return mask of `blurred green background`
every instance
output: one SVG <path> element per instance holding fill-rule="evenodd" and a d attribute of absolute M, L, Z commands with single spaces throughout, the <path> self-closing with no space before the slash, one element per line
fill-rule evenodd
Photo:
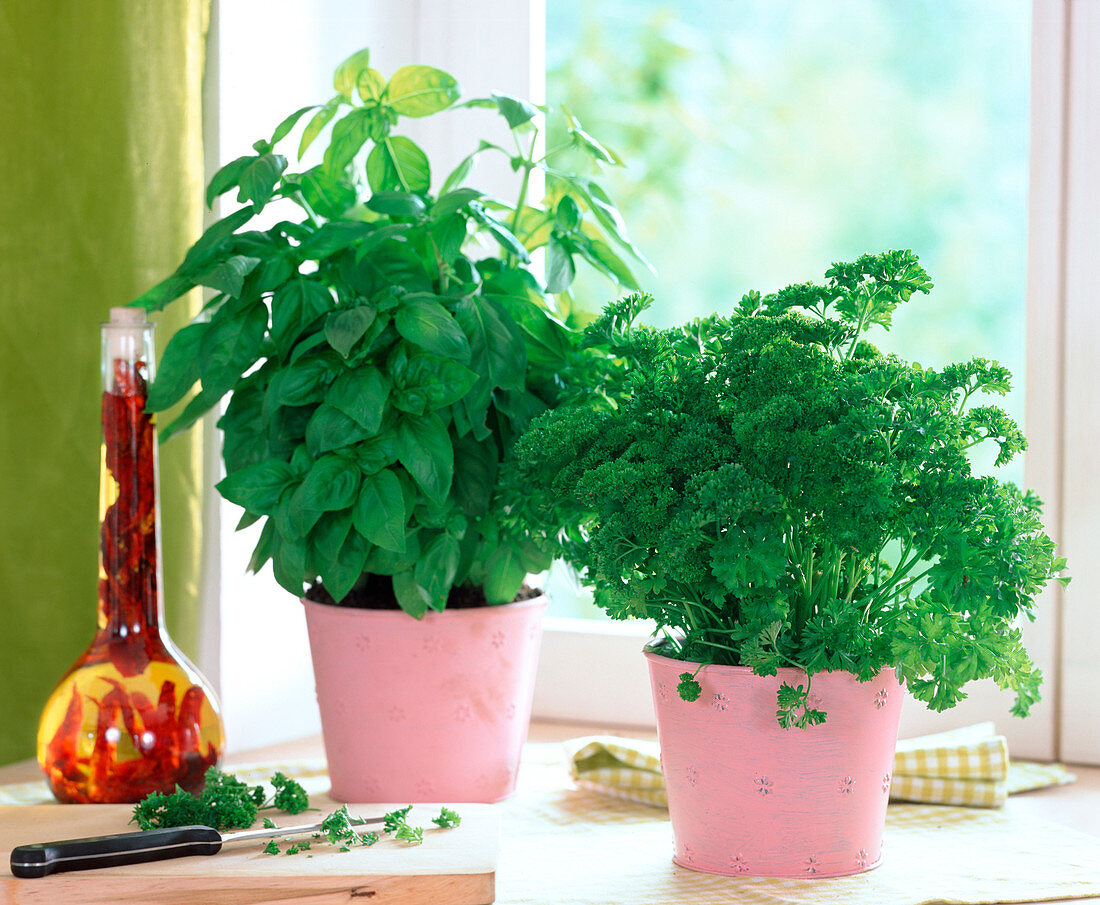
<path fill-rule="evenodd" d="M 1022 422 L 1024 353 L 1031 3 L 1025 0 L 655 0 L 547 0 L 548 102 L 567 106 L 595 136 L 621 155 L 628 167 L 605 170 L 603 181 L 657 275 L 642 273 L 643 287 L 657 298 L 647 320 L 661 326 L 732 308 L 748 288 L 771 292 L 789 283 L 820 278 L 831 263 L 890 248 L 912 248 L 932 277 L 936 289 L 897 310 L 891 332 L 873 331 L 869 340 L 910 360 L 933 366 L 978 356 L 999 360 L 1014 373 L 1014 391 L 998 403 Z M 618 294 L 614 285 L 580 267 L 574 296 L 582 309 L 597 310 Z M 558 593 L 556 615 L 595 615 L 599 611 Z M 1022 460 L 1000 470 L 1001 478 L 1022 481 Z M 554 148 L 565 136 L 549 134 L 546 145 Z"/>

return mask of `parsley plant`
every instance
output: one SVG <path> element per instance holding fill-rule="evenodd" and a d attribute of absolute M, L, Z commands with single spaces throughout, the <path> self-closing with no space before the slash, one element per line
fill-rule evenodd
<path fill-rule="evenodd" d="M 939 711 L 965 698 L 964 684 L 987 677 L 1016 694 L 1014 714 L 1023 716 L 1038 698 L 1041 678 L 1021 644 L 1018 616 L 1031 617 L 1035 595 L 1065 567 L 1040 521 L 1040 500 L 1010 483 L 973 474 L 966 453 L 981 442 L 997 444 L 999 466 L 1026 447 L 1014 421 L 996 406 L 970 404 L 978 394 L 1006 394 L 1010 375 L 1001 365 L 980 358 L 934 370 L 882 353 L 862 337 L 871 325 L 888 328 L 895 307 L 932 284 L 911 251 L 891 251 L 832 266 L 822 283 L 797 284 L 768 295 L 750 291 L 730 316 L 714 316 L 664 331 L 635 324 L 650 299 L 636 294 L 613 304 L 586 331 L 586 344 L 615 356 L 587 403 L 544 413 L 517 444 L 508 476 L 516 510 L 541 531 L 546 548 L 564 551 L 594 586 L 597 601 L 614 618 L 650 618 L 666 631 L 661 652 L 688 662 L 750 666 L 758 675 L 774 675 L 780 666 L 797 666 L 808 674 L 843 669 L 866 681 L 884 667 L 894 667 L 913 695 Z M 787 728 L 822 723 L 826 714 L 809 708 L 809 682 L 780 691 L 776 718 Z M 698 696 L 698 683 L 687 673 L 679 688 L 688 701 Z"/>

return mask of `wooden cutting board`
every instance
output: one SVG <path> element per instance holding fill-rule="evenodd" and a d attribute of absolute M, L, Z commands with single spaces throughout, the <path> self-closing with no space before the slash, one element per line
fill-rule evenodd
<path fill-rule="evenodd" d="M 410 824 L 425 827 L 423 845 L 414 846 L 385 837 L 373 847 L 356 847 L 348 852 L 314 839 L 312 850 L 294 855 L 266 855 L 260 842 L 229 843 L 217 855 L 188 857 L 150 863 L 62 873 L 38 879 L 17 879 L 10 874 L 10 852 L 16 845 L 132 831 L 130 805 L 55 805 L 0 807 L 0 904 L 70 905 L 128 903 L 159 905 L 258 905 L 264 903 L 323 905 L 342 903 L 364 905 L 486 905 L 493 902 L 499 835 L 499 814 L 490 804 L 454 804 L 463 821 L 458 828 L 439 830 L 429 821 L 439 813 L 439 806 L 416 805 L 408 817 Z M 274 819 L 282 825 L 312 822 L 340 805 L 323 796 L 313 795 L 310 802 L 321 810 L 293 817 L 278 813 Z M 380 816 L 396 806 L 372 804 L 349 804 L 351 814 L 366 817 Z"/>

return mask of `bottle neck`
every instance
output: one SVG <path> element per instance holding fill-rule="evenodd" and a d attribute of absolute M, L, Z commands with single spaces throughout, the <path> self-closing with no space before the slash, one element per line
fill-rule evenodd
<path fill-rule="evenodd" d="M 146 411 L 148 369 L 143 361 L 115 356 L 105 363 L 105 374 L 109 374 L 102 397 L 102 426 L 103 434 L 100 489 L 100 537 L 99 628 L 115 639 L 158 633 L 160 623 L 156 440 L 153 419 Z"/>

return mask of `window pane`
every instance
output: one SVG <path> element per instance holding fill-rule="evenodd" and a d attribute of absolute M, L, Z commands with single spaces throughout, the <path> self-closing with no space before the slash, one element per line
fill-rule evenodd
<path fill-rule="evenodd" d="M 1023 411 L 1030 5 L 1026 0 L 783 0 L 675 0 L 547 0 L 548 101 L 568 106 L 589 130 L 629 164 L 603 177 L 636 241 L 658 270 L 642 283 L 657 298 L 649 322 L 663 326 L 714 312 L 728 312 L 748 288 L 765 292 L 822 275 L 831 263 L 890 248 L 912 248 L 937 286 L 898 309 L 891 333 L 871 332 L 870 341 L 905 358 L 934 366 L 978 356 L 1001 360 L 1014 374 L 1015 390 L 1000 403 L 1020 421 Z M 587 272 L 577 280 L 577 300 L 582 308 L 597 310 L 617 292 L 606 281 Z M 1022 480 L 1021 459 L 1000 470 L 1004 478 Z M 976 468 L 989 470 L 993 455 L 977 458 Z"/>

